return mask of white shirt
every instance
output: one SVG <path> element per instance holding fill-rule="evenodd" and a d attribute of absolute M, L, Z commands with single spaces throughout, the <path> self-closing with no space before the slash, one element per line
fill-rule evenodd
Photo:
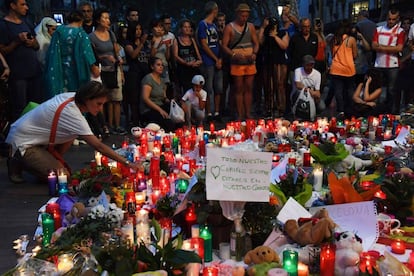
<path fill-rule="evenodd" d="M 183 97 L 182 98 L 183 101 L 185 102 L 189 101 L 190 102 L 192 106 L 199 107 L 199 99 L 196 95 L 192 88 L 188 90 L 187 90 Z M 201 99 L 202 101 L 206 101 L 207 97 L 207 93 L 205 90 L 201 89 L 200 91 Z"/>
<path fill-rule="evenodd" d="M 305 87 L 309 87 L 313 89 L 314 90 L 319 91 L 320 89 L 321 80 L 321 76 L 320 72 L 315 69 L 312 69 L 311 73 L 307 74 L 304 69 L 304 67 L 300 67 L 295 69 L 294 74 L 294 81 L 297 82 L 301 82 Z"/>
<path fill-rule="evenodd" d="M 23 156 L 27 148 L 34 146 L 44 145 L 44 146 L 48 145 L 54 115 L 59 105 L 69 98 L 75 96 L 74 92 L 59 94 L 31 110 L 11 125 L 10 131 L 7 137 L 6 142 L 12 145 L 12 150 L 13 156 L 18 148 Z M 74 101 L 68 103 L 61 113 L 59 119 L 56 132 L 55 144 L 62 144 L 70 141 L 76 138 L 80 135 L 93 135 L 87 121 Z"/>

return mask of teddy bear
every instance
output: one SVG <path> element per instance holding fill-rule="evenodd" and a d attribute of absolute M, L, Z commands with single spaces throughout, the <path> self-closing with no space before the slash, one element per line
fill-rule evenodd
<path fill-rule="evenodd" d="M 253 265 L 247 271 L 248 275 L 252 275 L 256 276 L 267 275 L 267 271 L 273 268 L 278 267 L 280 262 L 280 258 L 278 254 L 271 247 L 262 245 L 255 248 L 247 252 L 244 258 L 244 262 L 249 265 Z"/>
<path fill-rule="evenodd" d="M 249 265 L 250 264 L 257 264 L 273 262 L 279 262 L 280 260 L 279 256 L 271 247 L 262 245 L 263 246 L 258 246 L 255 248 L 247 252 L 244 258 L 244 262 Z"/>
<path fill-rule="evenodd" d="M 336 247 L 335 260 L 335 275 L 344 275 L 351 276 L 358 275 L 359 271 L 357 266 L 360 258 L 360 254 L 363 250 L 361 238 L 352 232 L 348 231 L 339 233 L 335 233 L 335 243 Z"/>
<path fill-rule="evenodd" d="M 336 225 L 333 220 L 329 216 L 327 210 L 323 208 L 310 218 L 300 218 L 298 221 L 293 219 L 288 220 L 285 222 L 284 229 L 285 233 L 295 242 L 302 246 L 313 244 L 314 245 L 318 245 L 325 240 L 331 238 Z"/>
<path fill-rule="evenodd" d="M 66 214 L 63 220 L 63 225 L 65 226 L 69 226 L 78 223 L 81 218 L 86 216 L 88 212 L 88 211 L 84 204 L 80 202 L 75 202 L 77 203 L 74 203 L 71 209 L 71 211 Z"/>

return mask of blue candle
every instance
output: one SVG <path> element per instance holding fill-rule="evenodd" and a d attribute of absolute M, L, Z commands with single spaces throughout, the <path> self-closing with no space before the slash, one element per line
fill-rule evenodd
<path fill-rule="evenodd" d="M 48 180 L 49 196 L 55 196 L 56 194 L 57 178 L 56 174 L 54 170 L 50 170 L 48 176 Z"/>

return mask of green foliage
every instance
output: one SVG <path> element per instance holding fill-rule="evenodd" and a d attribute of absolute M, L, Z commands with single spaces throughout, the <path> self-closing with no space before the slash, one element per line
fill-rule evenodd
<path fill-rule="evenodd" d="M 316 162 L 321 164 L 324 165 L 329 165 L 341 161 L 349 155 L 349 153 L 345 148 L 344 144 L 338 143 L 327 142 L 317 146 L 313 144 L 310 145 L 310 151 L 312 156 L 315 160 Z"/>
<path fill-rule="evenodd" d="M 257 233 L 262 233 L 266 234 L 270 233 L 273 229 L 276 222 L 276 217 L 279 211 L 279 207 L 271 205 L 267 202 L 247 202 L 245 206 L 245 211 L 243 215 L 243 223 L 247 231 L 252 234 Z"/>

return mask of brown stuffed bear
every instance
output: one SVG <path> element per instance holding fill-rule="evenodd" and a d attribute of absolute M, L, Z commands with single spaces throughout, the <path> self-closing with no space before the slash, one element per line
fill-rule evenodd
<path fill-rule="evenodd" d="M 267 246 L 259 246 L 247 252 L 244 258 L 244 262 L 247 264 L 257 264 L 275 262 L 279 262 L 280 260 L 279 255 L 271 248 Z"/>
<path fill-rule="evenodd" d="M 319 245 L 323 241 L 332 237 L 333 231 L 336 225 L 331 218 L 330 218 L 326 209 L 321 209 L 311 218 L 297 221 L 292 219 L 285 222 L 284 230 L 289 237 L 294 241 L 302 246 L 309 245 Z"/>

